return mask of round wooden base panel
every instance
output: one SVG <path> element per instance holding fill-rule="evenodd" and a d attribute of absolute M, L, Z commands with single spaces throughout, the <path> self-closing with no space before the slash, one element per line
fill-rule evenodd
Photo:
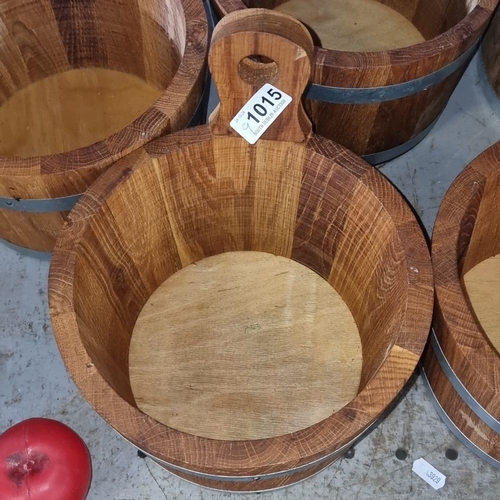
<path fill-rule="evenodd" d="M 113 70 L 97 68 L 72 70 L 50 76 L 32 84 L 15 94 L 0 107 L 0 155 L 29 157 L 56 154 L 69 151 L 90 145 L 106 138 L 128 125 L 148 109 L 161 96 L 162 91 L 148 84 L 136 76 Z"/>
<path fill-rule="evenodd" d="M 417 28 L 401 14 L 387 6 L 374 0 L 290 0 L 278 6 L 276 10 L 292 15 L 300 20 L 313 30 L 320 40 L 323 48 L 342 51 L 366 52 L 381 51 L 410 46 L 424 41 L 423 37 Z"/>
<path fill-rule="evenodd" d="M 230 252 L 202 260 L 179 271 L 163 283 L 150 298 L 141 312 L 134 328 L 129 355 L 131 386 L 139 408 L 163 424 L 194 435 L 221 440 L 242 440 L 274 437 L 306 428 L 328 417 L 356 396 L 361 376 L 362 350 L 358 331 L 351 313 L 339 295 L 325 280 L 309 269 L 289 259 L 259 252 Z"/>
<path fill-rule="evenodd" d="M 477 265 L 466 273 L 463 278 L 467 294 L 475 314 L 483 330 L 495 348 L 500 352 L 500 254 L 487 259 Z"/>

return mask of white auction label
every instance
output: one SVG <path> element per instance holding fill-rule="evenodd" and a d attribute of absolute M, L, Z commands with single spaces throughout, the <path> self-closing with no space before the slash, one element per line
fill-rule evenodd
<path fill-rule="evenodd" d="M 262 88 L 257 91 L 254 95 L 237 114 L 230 123 L 230 126 L 251 144 L 255 144 L 257 141 L 291 102 L 292 98 L 288 95 L 274 86 L 266 83 Z"/>
<path fill-rule="evenodd" d="M 441 489 L 444 485 L 446 480 L 446 476 L 444 475 L 422 458 L 414 461 L 412 470 L 420 477 L 430 485 L 436 490 Z"/>

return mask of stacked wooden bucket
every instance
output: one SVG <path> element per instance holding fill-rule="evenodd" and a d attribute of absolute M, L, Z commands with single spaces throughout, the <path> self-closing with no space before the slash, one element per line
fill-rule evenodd
<path fill-rule="evenodd" d="M 188 125 L 200 101 L 203 89 L 205 59 L 208 41 L 207 24 L 202 2 L 192 0 L 118 0 L 97 0 L 92 2 L 39 0 L 35 1 L 20 0 L 15 2 L 0 1 L 0 16 L 3 27 L 0 57 L 2 68 L 0 79 L 0 238 L 18 246 L 44 252 L 50 252 L 66 216 L 80 195 L 114 162 L 154 138 Z"/>
<path fill-rule="evenodd" d="M 346 32 L 328 41 L 298 0 L 266 2 L 213 1 L 222 19 L 214 30 L 208 60 L 221 102 L 207 124 L 184 130 L 202 99 L 208 41 L 208 24 L 202 0 L 98 0 L 91 2 L 5 2 L 0 14 L 7 29 L 0 56 L 5 68 L 0 77 L 0 129 L 0 237 L 17 246 L 50 252 L 57 237 L 50 270 L 49 295 L 54 333 L 64 361 L 78 388 L 100 415 L 124 437 L 176 475 L 205 486 L 234 491 L 267 490 L 295 483 L 327 467 L 383 416 L 412 375 L 428 340 L 434 297 L 432 267 L 425 238 L 410 207 L 384 176 L 357 155 L 378 164 L 416 145 L 432 127 L 466 67 L 498 1 L 494 0 L 414 2 L 391 0 L 370 3 L 370 13 L 341 20 Z M 465 170 L 443 202 L 433 241 L 437 302 L 432 349 L 425 352 L 426 375 L 444 414 L 495 463 L 498 406 L 496 390 L 498 353 L 479 323 L 461 279 L 477 265 L 500 252 L 500 225 L 494 214 L 500 182 L 498 149 L 491 149 Z M 265 98 L 271 107 L 286 94 L 292 101 L 255 144 L 248 144 L 229 123 L 265 82 L 272 86 Z M 389 18 L 404 40 L 377 37 L 378 18 Z M 358 22 L 365 23 L 366 37 L 353 36 Z M 307 2 L 310 7 L 325 8 L 327 2 Z M 34 116 L 33 101 L 45 106 Z M 308 27 L 288 14 L 271 9 L 295 13 Z"/>
<path fill-rule="evenodd" d="M 498 8 L 495 13 L 488 29 L 485 35 L 481 53 L 487 80 L 488 80 L 496 95 L 500 97 L 500 13 Z"/>
<path fill-rule="evenodd" d="M 489 463 L 500 467 L 500 394 L 498 390 L 498 378 L 500 374 L 500 318 L 499 314 L 500 280 L 499 254 L 500 248 L 500 144 L 496 144 L 473 161 L 457 178 L 444 198 L 435 225 L 432 244 L 432 256 L 435 273 L 436 311 L 430 347 L 425 356 L 425 374 L 438 403 L 438 411 L 459 438 Z"/>
<path fill-rule="evenodd" d="M 500 467 L 500 401 L 499 394 L 500 356 L 500 269 L 499 265 L 500 243 L 500 143 L 497 143 L 476 158 L 456 179 L 445 196 L 436 219 L 432 241 L 432 256 L 436 294 L 436 309 L 429 346 L 424 357 L 424 376 L 434 397 L 437 411 L 460 441 L 493 466 Z M 496 94 L 500 94 L 499 70 L 500 66 L 500 17 L 497 11 L 482 45 L 482 56 L 487 77 Z"/>

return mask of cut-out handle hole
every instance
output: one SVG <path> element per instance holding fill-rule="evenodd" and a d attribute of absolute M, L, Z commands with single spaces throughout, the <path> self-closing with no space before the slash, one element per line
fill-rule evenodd
<path fill-rule="evenodd" d="M 251 55 L 241 60 L 238 65 L 238 74 L 243 81 L 251 85 L 261 86 L 267 83 L 273 83 L 278 78 L 279 70 L 278 66 L 276 62 L 264 56 L 258 55 Z"/>

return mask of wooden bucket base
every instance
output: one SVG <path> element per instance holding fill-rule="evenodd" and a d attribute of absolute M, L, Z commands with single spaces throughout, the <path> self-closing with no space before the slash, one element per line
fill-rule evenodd
<path fill-rule="evenodd" d="M 29 157 L 58 154 L 87 146 L 105 139 L 128 125 L 153 105 L 162 94 L 162 89 L 158 89 L 133 75 L 118 71 L 100 68 L 75 69 L 53 75 L 33 83 L 16 93 L 0 107 L 0 155 Z"/>
<path fill-rule="evenodd" d="M 198 261 L 172 275 L 153 293 L 141 311 L 133 331 L 129 355 L 129 370 L 132 389 L 138 408 L 165 425 L 187 433 L 211 439 L 236 440 L 264 439 L 298 431 L 314 425 L 339 410 L 356 396 L 360 384 L 363 358 L 360 336 L 353 317 L 344 301 L 327 281 L 303 265 L 286 258 L 261 252 L 243 251 L 224 253 Z"/>
<path fill-rule="evenodd" d="M 397 11 L 375 0 L 290 0 L 278 6 L 276 10 L 292 15 L 306 24 L 311 30 L 317 44 L 326 49 L 343 51 L 368 52 L 389 50 L 418 44 L 425 40 L 419 30 L 407 19 Z"/>

